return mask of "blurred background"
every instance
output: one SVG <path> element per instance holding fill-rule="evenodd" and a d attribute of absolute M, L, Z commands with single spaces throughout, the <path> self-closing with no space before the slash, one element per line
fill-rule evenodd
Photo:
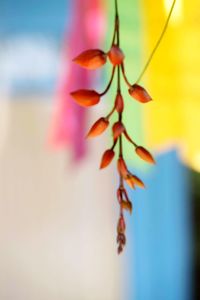
<path fill-rule="evenodd" d="M 124 145 L 127 160 L 131 170 L 141 177 L 147 186 L 146 190 L 128 191 L 133 203 L 133 216 L 127 215 L 127 245 L 123 254 L 118 256 L 116 252 L 116 224 L 119 212 L 116 194 L 118 179 L 115 163 L 105 171 L 99 172 L 98 167 L 101 156 L 110 143 L 111 133 L 94 140 L 85 141 L 85 134 L 96 119 L 107 114 L 113 102 L 115 86 L 97 107 L 86 110 L 77 106 L 68 95 L 70 91 L 80 88 L 92 88 L 102 90 L 109 79 L 111 67 L 107 64 L 99 71 L 87 72 L 71 63 L 72 58 L 84 50 L 91 48 L 109 49 L 112 37 L 114 18 L 114 1 L 94 0 L 42 0 L 0 0 L 0 271 L 0 300 L 67 300 L 161 300 L 200 300 L 200 141 L 199 137 L 200 123 L 200 81 L 200 13 L 198 0 L 177 0 L 168 31 L 141 82 L 155 100 L 143 106 L 131 100 L 124 85 L 123 90 L 126 103 L 125 118 L 128 130 L 138 143 L 145 146 L 154 153 L 157 163 L 155 167 L 148 167 L 134 157 L 132 149 L 128 144 Z M 162 30 L 173 0 L 160 0 L 156 5 L 150 0 L 119 0 L 121 23 L 121 45 L 126 55 L 125 61 L 128 79 L 132 82 L 137 79 Z"/>

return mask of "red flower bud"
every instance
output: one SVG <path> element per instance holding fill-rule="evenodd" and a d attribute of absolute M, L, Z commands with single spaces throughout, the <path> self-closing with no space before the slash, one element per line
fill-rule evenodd
<path fill-rule="evenodd" d="M 72 60 L 78 64 L 82 67 L 90 69 L 95 69 L 100 67 L 106 63 L 107 57 L 105 53 L 101 50 L 97 49 L 90 49 L 92 50 L 87 50 L 83 52 Z"/>
<path fill-rule="evenodd" d="M 95 137 L 103 133 L 107 128 L 109 124 L 109 121 L 106 119 L 102 117 L 103 118 L 101 118 L 95 122 L 89 131 L 87 135 L 87 137 Z"/>
<path fill-rule="evenodd" d="M 147 150 L 141 146 L 137 146 L 135 150 L 138 156 L 142 159 L 149 163 L 154 164 L 155 164 L 155 161 L 153 157 L 148 150 Z"/>
<path fill-rule="evenodd" d="M 126 183 L 131 187 L 129 188 L 135 189 L 135 182 L 129 172 L 125 178 Z"/>
<path fill-rule="evenodd" d="M 117 191 L 117 198 L 120 205 L 122 201 L 122 190 L 119 188 Z"/>
<path fill-rule="evenodd" d="M 113 45 L 108 53 L 108 56 L 111 62 L 114 66 L 116 65 L 120 65 L 123 61 L 125 56 L 124 55 L 122 51 L 118 46 L 114 45 Z"/>
<path fill-rule="evenodd" d="M 135 185 L 136 185 L 142 188 L 145 188 L 145 186 L 142 180 L 135 175 L 131 174 L 131 178 Z"/>
<path fill-rule="evenodd" d="M 118 170 L 121 175 L 122 175 L 125 180 L 128 174 L 128 172 L 127 167 L 123 158 L 121 156 L 118 160 L 118 164 L 117 167 L 118 165 Z"/>
<path fill-rule="evenodd" d="M 126 243 L 126 238 L 124 234 L 123 233 L 119 233 L 117 236 L 117 243 L 122 244 L 120 245 L 125 245 Z"/>
<path fill-rule="evenodd" d="M 124 233 L 126 228 L 125 221 L 124 222 L 124 218 L 122 215 L 119 219 L 117 227 L 117 232 L 120 233 Z"/>
<path fill-rule="evenodd" d="M 123 251 L 123 247 L 121 243 L 120 243 L 118 247 L 118 251 L 117 249 L 118 253 L 119 254 Z"/>
<path fill-rule="evenodd" d="M 96 91 L 92 90 L 87 90 L 81 89 L 70 93 L 71 95 L 78 104 L 85 107 L 96 105 L 100 100 L 100 96 Z"/>
<path fill-rule="evenodd" d="M 107 167 L 111 162 L 113 160 L 115 153 L 112 149 L 108 149 L 110 150 L 106 150 L 103 155 L 102 158 L 100 166 L 100 169 Z"/>
<path fill-rule="evenodd" d="M 117 94 L 115 101 L 115 109 L 116 109 L 118 113 L 122 113 L 124 108 L 124 103 L 123 98 L 121 94 Z"/>
<path fill-rule="evenodd" d="M 128 89 L 129 93 L 133 98 L 142 103 L 145 103 L 151 101 L 152 99 L 150 95 L 148 93 L 144 88 L 137 84 L 134 84 L 129 90 Z"/>
<path fill-rule="evenodd" d="M 124 201 L 124 199 L 121 203 L 121 207 L 126 210 L 130 212 L 131 215 L 132 212 L 132 203 L 129 201 Z"/>
<path fill-rule="evenodd" d="M 115 123 L 112 128 L 113 133 L 113 137 L 115 141 L 125 130 L 124 126 L 123 125 L 120 121 L 119 121 Z"/>

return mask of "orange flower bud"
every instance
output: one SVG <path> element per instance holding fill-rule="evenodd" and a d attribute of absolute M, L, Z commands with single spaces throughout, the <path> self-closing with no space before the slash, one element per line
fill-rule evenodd
<path fill-rule="evenodd" d="M 155 161 L 153 157 L 148 150 L 147 150 L 141 146 L 137 146 L 135 150 L 138 156 L 142 159 L 149 163 L 154 164 L 155 164 Z"/>
<path fill-rule="evenodd" d="M 121 243 L 120 243 L 117 250 L 118 254 L 119 254 L 123 251 L 123 247 Z"/>
<path fill-rule="evenodd" d="M 145 188 L 145 186 L 142 180 L 135 175 L 131 174 L 131 178 L 134 183 L 135 184 L 140 187 L 143 188 Z"/>
<path fill-rule="evenodd" d="M 118 170 L 119 172 L 123 177 L 125 180 L 128 174 L 128 172 L 127 167 L 123 158 L 121 156 L 118 160 Z"/>
<path fill-rule="evenodd" d="M 121 203 L 121 207 L 126 210 L 130 212 L 131 215 L 132 212 L 132 203 L 129 201 L 124 201 L 124 199 Z"/>
<path fill-rule="evenodd" d="M 122 190 L 119 188 L 117 191 L 117 198 L 119 203 L 123 202 L 122 201 Z"/>
<path fill-rule="evenodd" d="M 100 67 L 106 63 L 107 57 L 105 53 L 101 50 L 97 49 L 90 49 L 92 50 L 87 50 L 83 52 L 72 60 L 78 64 L 82 67 L 89 69 L 95 69 Z"/>
<path fill-rule="evenodd" d="M 124 126 L 123 125 L 120 121 L 119 121 L 115 123 L 112 128 L 113 133 L 113 137 L 115 141 L 125 130 Z"/>
<path fill-rule="evenodd" d="M 108 53 L 108 56 L 111 62 L 114 66 L 116 65 L 120 65 L 123 61 L 125 56 L 124 55 L 122 51 L 118 46 L 114 45 L 113 45 Z"/>
<path fill-rule="evenodd" d="M 122 215 L 119 219 L 117 227 L 117 232 L 120 233 L 124 233 L 126 228 L 125 221 L 124 222 L 124 218 Z"/>
<path fill-rule="evenodd" d="M 150 95 L 148 93 L 144 88 L 137 84 L 134 84 L 129 90 L 128 89 L 129 93 L 133 98 L 142 103 L 145 103 L 151 101 L 152 99 Z"/>
<path fill-rule="evenodd" d="M 73 97 L 77 104 L 78 104 L 85 107 L 96 105 L 100 100 L 100 96 L 96 91 L 92 90 L 87 90 L 81 89 L 70 93 L 72 97 Z"/>
<path fill-rule="evenodd" d="M 118 113 L 122 113 L 124 108 L 124 103 L 123 98 L 121 94 L 117 94 L 115 101 L 115 109 L 116 109 Z"/>
<path fill-rule="evenodd" d="M 95 137 L 101 134 L 106 130 L 109 125 L 109 121 L 106 119 L 102 117 L 103 118 L 98 119 L 93 125 L 89 131 L 87 135 L 87 137 Z"/>
<path fill-rule="evenodd" d="M 119 243 L 121 245 L 125 245 L 126 243 L 126 238 L 124 234 L 123 233 L 119 233 L 117 236 L 117 243 Z"/>
<path fill-rule="evenodd" d="M 135 189 L 135 182 L 130 174 L 128 173 L 125 179 L 126 183 L 131 187 L 129 188 Z"/>
<path fill-rule="evenodd" d="M 112 149 L 108 149 L 110 150 L 106 150 L 103 155 L 102 158 L 100 166 L 100 169 L 102 169 L 106 167 L 110 164 L 114 157 L 115 153 Z"/>

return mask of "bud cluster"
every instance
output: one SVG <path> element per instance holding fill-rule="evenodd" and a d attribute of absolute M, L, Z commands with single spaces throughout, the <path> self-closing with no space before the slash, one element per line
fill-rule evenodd
<path fill-rule="evenodd" d="M 130 188 L 134 189 L 137 187 L 144 188 L 145 186 L 141 179 L 129 171 L 124 158 L 123 149 L 123 137 L 132 144 L 137 156 L 148 163 L 154 164 L 155 160 L 148 150 L 136 143 L 129 135 L 123 121 L 124 101 L 121 91 L 120 82 L 122 75 L 128 87 L 128 92 L 133 99 L 141 103 L 146 103 L 152 100 L 147 91 L 137 83 L 131 84 L 128 80 L 125 71 L 124 63 L 125 55 L 120 47 L 119 34 L 119 18 L 117 9 L 116 8 L 115 22 L 113 38 L 109 51 L 107 52 L 97 49 L 86 50 L 76 57 L 75 57 L 73 61 L 82 67 L 92 70 L 103 66 L 109 60 L 112 65 L 112 72 L 110 80 L 105 90 L 100 93 L 94 90 L 88 90 L 82 89 L 71 92 L 71 95 L 77 104 L 86 107 L 98 104 L 103 96 L 108 92 L 117 71 L 117 89 L 114 104 L 112 110 L 107 116 L 99 118 L 92 126 L 87 135 L 88 138 L 99 136 L 110 126 L 110 118 L 116 111 L 118 115 L 118 121 L 112 125 L 112 130 L 113 142 L 112 146 L 103 153 L 100 165 L 100 169 L 107 167 L 112 161 L 115 155 L 115 151 L 114 150 L 117 144 L 119 145 L 119 155 L 117 161 L 117 167 L 120 179 L 119 186 L 117 190 L 117 197 L 120 208 L 120 213 L 117 228 L 117 233 L 118 253 L 121 253 L 126 243 L 126 238 L 125 233 L 126 227 L 124 217 L 124 211 L 132 212 L 132 204 L 128 197 L 128 195 L 124 185 L 125 182 Z"/>

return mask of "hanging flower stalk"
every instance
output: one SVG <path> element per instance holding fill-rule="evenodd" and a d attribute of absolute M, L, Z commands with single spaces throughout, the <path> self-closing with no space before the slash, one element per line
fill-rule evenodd
<path fill-rule="evenodd" d="M 115 14 L 114 31 L 111 46 L 108 52 L 105 52 L 99 49 L 91 49 L 83 52 L 72 60 L 82 67 L 92 70 L 99 68 L 106 64 L 108 60 L 112 65 L 112 73 L 106 89 L 100 93 L 94 90 L 88 90 L 82 89 L 71 92 L 71 95 L 77 104 L 85 107 L 89 107 L 98 104 L 103 96 L 108 92 L 113 82 L 116 72 L 117 74 L 117 88 L 113 107 L 110 113 L 104 117 L 99 118 L 92 126 L 87 135 L 88 138 L 96 137 L 102 134 L 110 125 L 110 118 L 116 111 L 118 115 L 118 120 L 112 126 L 113 143 L 111 147 L 104 152 L 100 164 L 100 169 L 107 167 L 112 161 L 115 155 L 115 147 L 119 146 L 119 154 L 117 160 L 117 168 L 119 175 L 119 185 L 117 189 L 117 198 L 120 207 L 119 216 L 117 227 L 117 235 L 118 253 L 121 253 L 126 243 L 126 237 L 125 235 L 126 227 L 124 215 L 124 211 L 132 212 L 132 204 L 127 193 L 125 184 L 127 184 L 130 188 L 135 189 L 136 187 L 145 188 L 143 181 L 134 174 L 131 173 L 127 166 L 123 151 L 123 139 L 125 138 L 133 147 L 137 156 L 148 163 L 155 164 L 155 160 L 149 151 L 142 146 L 137 144 L 129 135 L 125 126 L 125 123 L 123 119 L 124 101 L 121 89 L 121 77 L 123 78 L 128 87 L 128 91 L 131 97 L 140 103 L 145 104 L 152 100 L 152 99 L 146 89 L 139 84 L 139 83 L 160 43 L 163 36 L 167 28 L 176 0 L 174 0 L 169 14 L 163 30 L 146 64 L 137 81 L 133 84 L 131 84 L 126 75 L 124 62 L 125 56 L 120 46 L 120 26 L 117 0 L 115 0 Z"/>

